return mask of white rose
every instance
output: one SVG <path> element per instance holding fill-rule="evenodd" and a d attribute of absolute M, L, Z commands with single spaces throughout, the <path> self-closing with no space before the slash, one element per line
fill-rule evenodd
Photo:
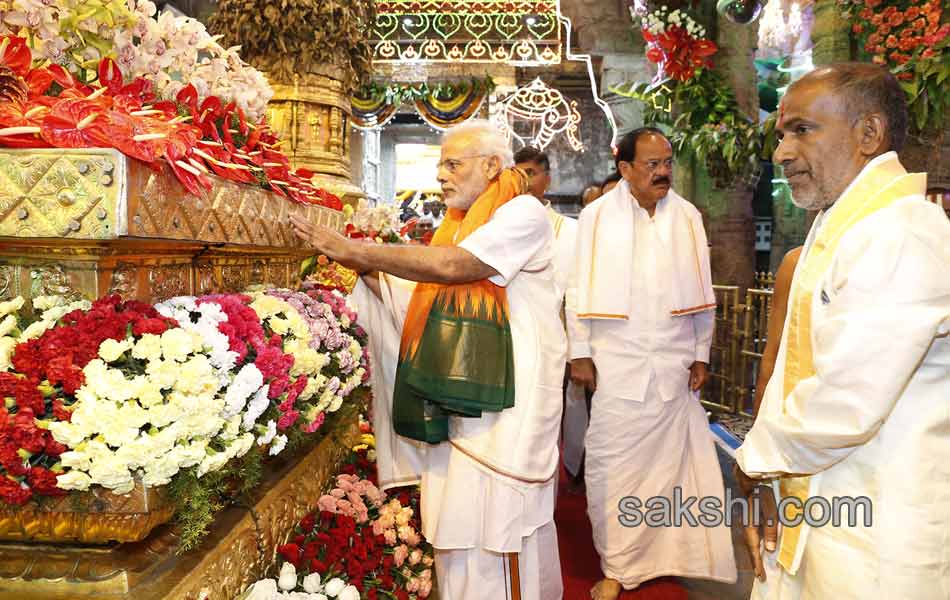
<path fill-rule="evenodd" d="M 307 593 L 315 594 L 322 591 L 321 578 L 320 573 L 311 573 L 304 577 L 302 582 L 302 586 Z"/>
<path fill-rule="evenodd" d="M 286 446 L 288 439 L 285 435 L 278 435 L 274 440 L 273 444 L 269 450 L 269 455 L 275 456 L 282 452 Z"/>
<path fill-rule="evenodd" d="M 127 350 L 131 349 L 133 345 L 133 341 L 129 339 L 124 339 L 119 341 L 109 338 L 101 342 L 98 352 L 99 355 L 105 362 L 110 363 L 119 359 Z"/>
<path fill-rule="evenodd" d="M 345 582 L 339 578 L 333 578 L 326 583 L 324 590 L 327 596 L 335 598 L 346 586 Z"/>
<path fill-rule="evenodd" d="M 257 443 L 262 446 L 268 444 L 273 440 L 276 435 L 276 424 L 274 420 L 270 420 L 267 424 L 266 429 L 257 439 Z"/>
<path fill-rule="evenodd" d="M 296 569 L 293 564 L 289 562 L 285 562 L 281 568 L 278 580 L 278 586 L 281 590 L 288 591 L 293 590 L 297 585 L 297 576 Z"/>
<path fill-rule="evenodd" d="M 193 349 L 194 345 L 192 336 L 185 330 L 176 328 L 165 331 L 161 336 L 161 343 L 163 356 L 167 360 L 172 360 L 180 362 L 184 362 Z"/>
<path fill-rule="evenodd" d="M 24 305 L 24 298 L 19 296 L 11 300 L 4 302 L 0 302 L 0 316 L 4 316 L 19 310 Z M 34 307 L 38 310 L 44 310 L 36 306 L 36 300 L 34 300 Z"/>
<path fill-rule="evenodd" d="M 11 365 L 10 360 L 14 349 L 18 342 L 13 338 L 5 337 L 0 339 L 0 372 L 8 370 Z"/>
<path fill-rule="evenodd" d="M 359 591 L 356 587 L 352 585 L 348 585 L 337 596 L 338 600 L 360 600 L 360 595 Z"/>
<path fill-rule="evenodd" d="M 280 596 L 277 585 L 277 582 L 273 579 L 264 579 L 256 582 L 243 596 L 244 600 L 277 600 Z"/>
<path fill-rule="evenodd" d="M 43 321 L 38 321 L 31 324 L 23 331 L 18 339 L 19 342 L 27 341 L 36 337 L 46 330 L 49 324 Z"/>
<path fill-rule="evenodd" d="M 137 359 L 152 361 L 159 359 L 161 356 L 161 340 L 160 336 L 154 334 L 146 333 L 137 341 L 133 350 L 132 356 Z"/>
<path fill-rule="evenodd" d="M 85 472 L 73 470 L 57 476 L 57 487 L 62 489 L 77 490 L 87 490 L 92 483 L 92 479 Z"/>

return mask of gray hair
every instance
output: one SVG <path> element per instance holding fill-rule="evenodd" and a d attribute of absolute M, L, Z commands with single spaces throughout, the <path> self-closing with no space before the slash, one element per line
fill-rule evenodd
<path fill-rule="evenodd" d="M 443 134 L 442 143 L 457 135 L 469 135 L 472 141 L 472 152 L 489 156 L 496 156 L 500 159 L 503 168 L 514 167 L 513 153 L 505 136 L 497 126 L 485 119 L 472 119 L 452 127 Z"/>

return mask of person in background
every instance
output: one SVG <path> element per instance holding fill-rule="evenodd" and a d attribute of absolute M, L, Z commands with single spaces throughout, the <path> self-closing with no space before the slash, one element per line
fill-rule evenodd
<path fill-rule="evenodd" d="M 558 299 L 559 315 L 563 309 L 563 301 L 569 273 L 574 261 L 577 226 L 577 220 L 559 214 L 544 197 L 551 181 L 550 164 L 548 155 L 534 147 L 524 147 L 515 154 L 514 158 L 517 167 L 521 169 L 528 175 L 531 194 L 538 198 L 546 208 L 554 233 L 555 258 L 554 263 Z M 589 404 L 585 396 L 585 389 L 570 382 L 565 364 L 564 409 L 562 421 L 562 459 L 566 469 L 573 479 L 579 477 L 582 471 L 583 459 L 583 442 L 588 420 Z"/>
<path fill-rule="evenodd" d="M 581 201 L 582 207 L 585 207 L 602 195 L 600 184 L 592 184 L 583 190 L 581 197 Z"/>

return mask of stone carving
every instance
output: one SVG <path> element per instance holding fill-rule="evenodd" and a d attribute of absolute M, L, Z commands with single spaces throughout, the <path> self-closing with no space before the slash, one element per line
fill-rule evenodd
<path fill-rule="evenodd" d="M 134 263 L 119 261 L 112 271 L 108 293 L 120 295 L 125 300 L 133 299 L 137 298 L 138 292 L 138 284 L 137 279 L 138 267 Z"/>
<path fill-rule="evenodd" d="M 163 300 L 174 296 L 187 295 L 189 291 L 190 264 L 167 264 L 150 268 L 148 274 L 150 289 L 150 297 L 156 301 Z"/>

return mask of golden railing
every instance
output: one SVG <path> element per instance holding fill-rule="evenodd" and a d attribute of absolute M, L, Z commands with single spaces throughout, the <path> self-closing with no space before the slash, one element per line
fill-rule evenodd
<path fill-rule="evenodd" d="M 739 286 L 713 285 L 717 301 L 714 336 L 710 356 L 710 378 L 701 395 L 703 405 L 715 411 L 734 413 L 751 417 L 760 362 L 765 346 L 771 309 L 774 280 L 772 273 L 757 273 L 755 282 L 759 287 L 747 289 L 741 304 Z"/>

